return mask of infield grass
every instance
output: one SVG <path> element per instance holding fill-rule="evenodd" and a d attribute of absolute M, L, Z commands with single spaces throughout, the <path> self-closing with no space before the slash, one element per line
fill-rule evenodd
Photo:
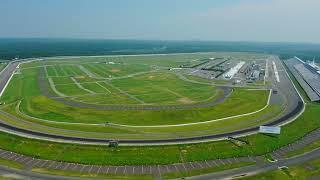
<path fill-rule="evenodd" d="M 223 102 L 213 107 L 203 108 L 197 108 L 189 110 L 169 110 L 147 111 L 132 110 L 126 111 L 107 111 L 92 109 L 85 109 L 76 107 L 68 106 L 62 103 L 40 95 L 38 80 L 39 70 L 35 68 L 30 69 L 24 69 L 20 75 L 15 75 L 0 100 L 7 103 L 22 100 L 21 107 L 21 111 L 29 115 L 34 117 L 56 121 L 90 123 L 102 123 L 109 122 L 121 124 L 136 125 L 156 125 L 177 124 L 206 121 L 230 116 L 252 112 L 260 109 L 266 105 L 269 91 L 249 91 L 245 89 L 238 88 Z M 67 95 L 78 95 L 84 97 L 77 97 L 73 100 L 83 100 L 88 99 L 89 103 L 106 104 L 118 102 L 120 104 L 132 104 L 136 100 L 123 93 L 114 88 L 119 87 L 128 91 L 133 97 L 133 93 L 145 92 L 141 94 L 148 94 L 151 84 L 155 84 L 154 88 L 162 88 L 162 92 L 154 95 L 150 94 L 144 98 L 137 96 L 134 97 L 147 101 L 149 97 L 154 102 L 160 102 L 159 99 L 163 102 L 170 97 L 174 97 L 171 101 L 183 103 L 197 102 L 201 99 L 205 101 L 214 99 L 216 91 L 214 87 L 207 85 L 202 85 L 185 82 L 181 82 L 177 79 L 169 79 L 176 76 L 159 73 L 159 77 L 155 77 L 154 82 L 145 79 L 148 75 L 141 75 L 145 78 L 136 77 L 143 88 L 135 86 L 128 81 L 125 83 L 115 83 L 114 87 L 110 86 L 110 82 L 98 83 L 109 90 L 113 96 L 110 97 L 106 89 L 106 93 L 97 97 L 104 97 L 100 99 L 79 88 L 75 84 L 61 85 L 56 85 L 57 90 Z M 100 86 L 94 86 L 100 90 L 92 89 L 94 91 L 102 91 Z M 169 82 L 164 82 L 167 78 Z M 93 97 L 93 101 L 89 101 Z M 66 81 L 62 78 L 61 81 Z"/>

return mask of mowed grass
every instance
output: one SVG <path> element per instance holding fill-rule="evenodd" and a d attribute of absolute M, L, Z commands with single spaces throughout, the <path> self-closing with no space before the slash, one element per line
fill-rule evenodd
<path fill-rule="evenodd" d="M 139 104 L 141 103 L 133 99 L 122 93 L 117 89 L 116 89 L 105 82 L 97 82 L 93 83 L 82 83 L 82 86 L 86 88 L 100 94 L 94 94 L 85 96 L 75 97 L 71 100 L 85 102 L 90 104 L 113 105 L 122 105 L 120 104 L 128 105 L 135 104 Z"/>
<path fill-rule="evenodd" d="M 277 107 L 272 107 L 256 114 L 244 117 L 231 119 L 203 124 L 187 126 L 173 127 L 161 127 L 163 128 L 155 127 L 126 127 L 98 125 L 72 124 L 60 124 L 52 123 L 41 120 L 37 120 L 26 116 L 14 110 L 16 105 L 14 104 L 3 108 L 5 111 L 19 118 L 20 119 L 13 118 L 10 116 L 1 112 L 1 119 L 7 123 L 19 127 L 46 133 L 61 134 L 59 135 L 93 138 L 127 139 L 172 139 L 176 138 L 201 136 L 217 134 L 254 126 L 265 123 L 277 114 L 274 110 L 279 108 Z M 265 116 L 269 114 L 270 112 L 272 116 Z M 259 118 L 263 115 L 264 119 Z M 256 122 L 258 118 L 260 122 Z M 70 130 L 72 131 L 65 131 Z"/>
<path fill-rule="evenodd" d="M 51 77 L 52 81 L 53 79 L 54 85 L 63 85 L 70 84 L 74 84 L 74 83 L 70 77 Z"/>
<path fill-rule="evenodd" d="M 195 103 L 199 101 L 204 101 L 209 99 L 215 95 L 216 91 L 215 87 L 208 85 L 197 84 L 188 82 L 181 80 L 174 74 L 167 72 L 160 72 L 156 73 L 149 73 L 134 77 L 125 79 L 120 79 L 112 80 L 111 84 L 143 101 L 147 103 L 168 104 L 190 104 Z"/>
<path fill-rule="evenodd" d="M 56 85 L 55 88 L 60 92 L 68 96 L 73 96 L 84 95 L 88 94 L 88 92 L 80 88 L 75 84 L 68 84 L 66 85 Z"/>
<path fill-rule="evenodd" d="M 94 104 L 106 104 L 115 103 L 117 100 L 120 93 L 122 95 L 118 102 L 125 105 L 124 96 L 130 104 L 141 104 L 142 102 L 146 104 L 186 104 L 199 103 L 197 102 L 212 100 L 217 95 L 216 88 L 210 85 L 205 85 L 192 83 L 181 80 L 174 74 L 167 72 L 160 72 L 156 73 L 154 72 L 121 79 L 117 79 L 109 81 L 105 80 L 88 78 L 84 75 L 64 76 L 59 77 L 53 76 L 47 78 L 51 78 L 57 91 L 67 96 L 83 96 L 73 98 L 71 99 Z M 73 79 L 83 87 L 78 87 L 72 79 Z M 61 65 L 57 67 L 69 67 L 66 65 Z M 102 97 L 99 101 L 96 101 L 97 97 Z M 89 95 L 85 97 L 82 95 Z"/>
<path fill-rule="evenodd" d="M 73 124 L 57 124 L 52 121 L 45 121 L 28 117 L 24 114 L 20 113 L 17 104 L 2 106 L 2 110 L 7 112 L 19 118 L 19 120 L 1 112 L 1 119 L 7 123 L 23 128 L 46 133 L 58 134 L 67 136 L 71 136 L 93 138 L 127 139 L 170 139 L 186 137 L 191 137 L 209 135 L 230 132 L 232 131 L 259 125 L 264 123 L 277 115 L 281 112 L 281 108 L 275 106 L 271 106 L 260 112 L 252 115 L 236 118 L 227 119 L 220 121 L 214 121 L 209 123 L 186 126 L 172 127 L 124 127 L 112 125 L 105 126 L 103 122 L 101 125 Z M 48 116 L 59 116 L 59 114 L 50 113 Z M 72 131 L 65 131 L 70 130 Z"/>
<path fill-rule="evenodd" d="M 43 96 L 36 96 L 27 101 L 23 99 L 21 106 L 23 112 L 35 117 L 56 121 L 92 123 L 101 123 L 108 122 L 133 125 L 150 125 L 173 124 L 178 124 L 204 121 L 236 115 L 251 112 L 260 109 L 266 105 L 268 93 L 267 91 L 252 91 L 237 89 L 233 93 L 226 101 L 213 107 L 187 110 L 170 110 L 148 111 L 131 110 L 127 111 L 106 111 L 91 109 L 84 109 L 68 106 L 56 101 L 47 98 Z"/>

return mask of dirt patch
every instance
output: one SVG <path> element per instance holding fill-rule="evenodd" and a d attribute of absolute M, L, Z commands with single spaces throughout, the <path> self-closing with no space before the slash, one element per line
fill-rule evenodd
<path fill-rule="evenodd" d="M 113 68 L 112 67 L 111 72 L 115 72 L 113 73 L 117 72 L 120 72 L 122 70 L 119 69 Z"/>
<path fill-rule="evenodd" d="M 153 76 L 148 76 L 149 79 L 153 79 L 155 77 Z"/>
<path fill-rule="evenodd" d="M 185 98 L 181 98 L 177 100 L 179 102 L 183 104 L 190 104 L 194 102 L 194 101 L 191 100 L 191 99 L 184 97 Z"/>

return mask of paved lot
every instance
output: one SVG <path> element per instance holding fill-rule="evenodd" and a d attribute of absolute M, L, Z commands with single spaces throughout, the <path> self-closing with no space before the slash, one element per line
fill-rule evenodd
<path fill-rule="evenodd" d="M 299 73 L 295 67 L 297 65 L 302 65 L 300 61 L 299 61 L 295 58 L 291 58 L 293 59 L 286 60 L 285 63 L 290 70 L 293 75 L 302 87 L 312 102 L 313 101 L 319 101 L 320 99 L 320 97 L 318 95 L 312 88 L 303 78 Z"/>
<path fill-rule="evenodd" d="M 230 164 L 242 162 L 259 162 L 263 159 L 260 157 L 245 157 L 237 158 L 221 159 L 205 161 L 197 162 L 191 162 L 181 163 L 166 165 L 152 165 L 130 166 L 103 166 L 95 165 L 79 164 L 49 160 L 39 159 L 23 155 L 0 149 L 0 157 L 8 160 L 15 161 L 24 165 L 29 170 L 33 168 L 41 168 L 61 170 L 71 171 L 83 173 L 96 174 L 110 174 L 125 175 L 150 174 L 156 177 L 161 177 L 163 174 L 173 172 L 185 172 L 190 171 L 195 169 L 199 169 L 213 167 L 217 167 Z"/>

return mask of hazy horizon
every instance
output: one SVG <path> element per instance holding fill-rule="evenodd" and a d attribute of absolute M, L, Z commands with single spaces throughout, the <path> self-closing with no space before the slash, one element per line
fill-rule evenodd
<path fill-rule="evenodd" d="M 112 0 L 58 0 L 54 1 L 32 0 L 27 1 L 21 0 L 1 0 L 0 5 L 0 19 L 1 23 L 0 38 L 35 38 L 90 39 L 123 40 L 198 41 L 221 41 L 254 42 L 313 43 L 320 44 L 318 33 L 320 26 L 317 22 L 320 16 L 317 12 L 317 7 L 320 7 L 320 2 L 315 0 L 302 1 L 298 0 L 263 0 L 258 2 L 253 0 L 227 0 L 223 1 L 201 0 L 163 0 L 159 1 L 153 0 L 144 0 L 138 1 L 122 0 L 118 1 Z"/>

